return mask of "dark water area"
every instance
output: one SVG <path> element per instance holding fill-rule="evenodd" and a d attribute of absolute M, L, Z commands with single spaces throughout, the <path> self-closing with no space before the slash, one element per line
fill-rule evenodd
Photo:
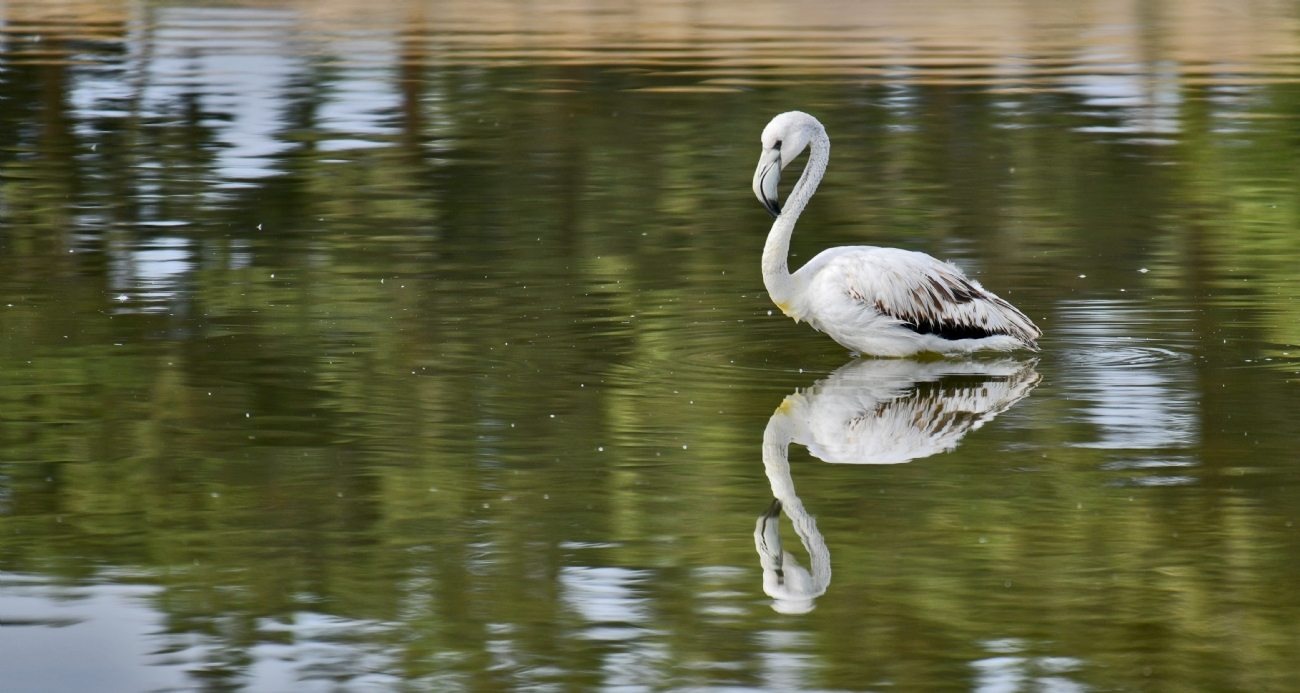
<path fill-rule="evenodd" d="M 0 691 L 408 691 L 1294 691 L 1300 679 L 1300 98 L 1295 7 L 1258 4 L 1238 23 L 1166 3 L 1096 4 L 1097 16 L 1025 9 L 1027 24 L 942 1 L 909 14 L 840 9 L 782 21 L 721 4 L 706 19 L 639 21 L 646 33 L 625 36 L 597 9 L 494 5 L 401 3 L 172 3 L 146 1 L 0 5 Z M 861 359 L 772 307 L 758 267 L 770 219 L 749 188 L 764 124 L 791 108 L 817 115 L 833 141 L 829 172 L 793 237 L 791 266 L 835 245 L 896 245 L 952 261 L 1044 328 L 1040 352 L 955 359 Z"/>

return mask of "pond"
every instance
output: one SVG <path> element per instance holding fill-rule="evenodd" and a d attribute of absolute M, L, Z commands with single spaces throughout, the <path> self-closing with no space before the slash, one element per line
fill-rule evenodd
<path fill-rule="evenodd" d="M 1300 300 L 1300 12 L 1287 3 L 1129 2 L 718 3 L 298 1 L 16 0 L 0 6 L 0 666 L 6 691 L 390 691 L 1293 691 L 1300 675 Z M 793 235 L 791 266 L 836 245 L 902 246 L 954 262 L 1043 327 L 1039 351 L 957 358 L 855 359 L 831 339 L 774 311 L 758 267 L 770 219 L 750 188 L 764 124 L 792 108 L 817 115 L 833 142 L 829 172 Z"/>

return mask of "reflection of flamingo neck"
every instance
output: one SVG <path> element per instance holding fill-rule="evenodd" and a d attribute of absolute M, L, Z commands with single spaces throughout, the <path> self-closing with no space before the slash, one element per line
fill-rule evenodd
<path fill-rule="evenodd" d="M 812 585 L 806 594 L 792 595 L 800 598 L 811 599 L 824 593 L 831 580 L 831 568 L 829 552 L 812 516 L 807 512 L 795 491 L 788 459 L 788 445 L 795 440 L 800 423 L 791 411 L 803 409 L 804 399 L 802 395 L 793 395 L 786 399 L 770 419 L 764 433 L 763 452 L 763 461 L 773 494 L 780 502 L 810 558 Z"/>

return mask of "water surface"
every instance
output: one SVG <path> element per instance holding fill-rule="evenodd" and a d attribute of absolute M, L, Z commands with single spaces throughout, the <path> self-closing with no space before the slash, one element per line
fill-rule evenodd
<path fill-rule="evenodd" d="M 386 690 L 1290 691 L 1300 679 L 1300 456 L 1300 233 L 1300 27 L 1294 7 L 1263 2 L 1232 11 L 1207 3 L 923 3 L 547 5 L 500 2 L 87 2 L 11 2 L 0 8 L 0 662 L 6 691 Z M 772 311 L 757 266 L 769 219 L 749 190 L 763 124 L 793 107 L 820 117 L 834 142 L 829 173 L 793 238 L 793 266 L 834 244 L 895 245 L 949 259 L 1027 312 L 1045 331 L 1041 353 L 950 361 L 854 361 L 833 341 Z M 764 432 L 800 412 L 784 475 Z"/>

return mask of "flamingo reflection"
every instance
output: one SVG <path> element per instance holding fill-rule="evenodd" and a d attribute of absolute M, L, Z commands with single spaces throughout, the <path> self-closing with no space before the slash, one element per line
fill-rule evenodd
<path fill-rule="evenodd" d="M 771 417 L 764 432 L 763 461 L 775 500 L 757 521 L 754 536 L 763 571 L 763 590 L 774 600 L 773 608 L 780 613 L 806 613 L 815 607 L 815 599 L 825 593 L 831 578 L 830 556 L 824 540 L 795 491 L 787 457 L 790 443 L 805 445 L 811 455 L 826 462 L 853 464 L 898 464 L 954 449 L 969 431 L 975 430 L 1029 394 L 1039 381 L 1034 360 L 951 361 L 865 360 L 851 362 L 806 390 L 787 396 Z M 781 544 L 778 519 L 784 511 L 809 556 L 810 566 L 806 570 Z"/>

